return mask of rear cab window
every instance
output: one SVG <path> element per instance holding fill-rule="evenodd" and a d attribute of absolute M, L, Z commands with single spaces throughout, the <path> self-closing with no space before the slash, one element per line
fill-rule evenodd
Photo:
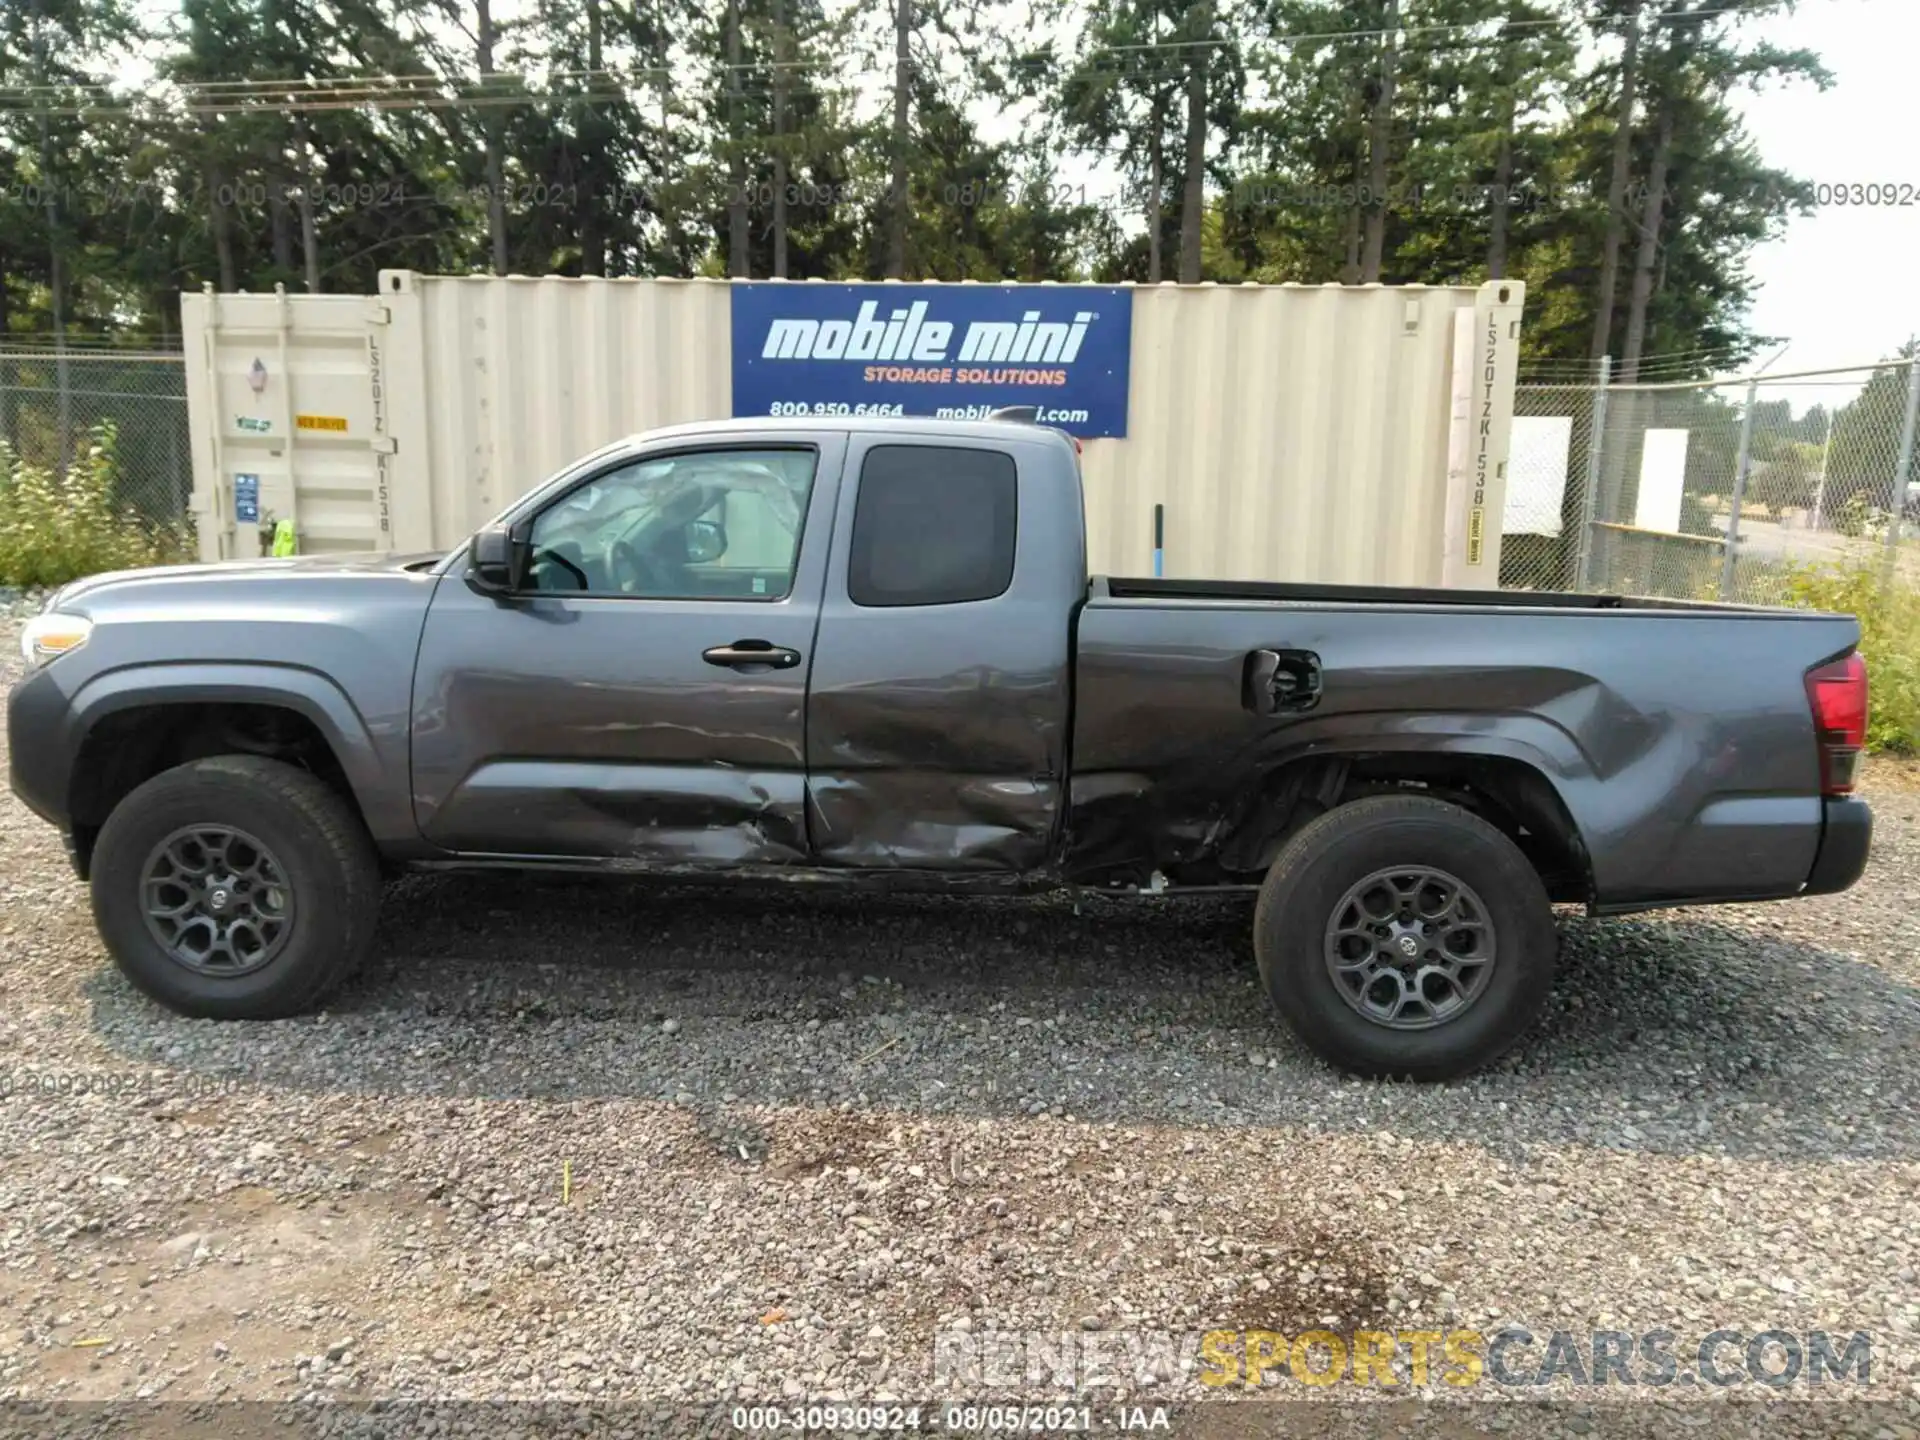
<path fill-rule="evenodd" d="M 954 446 L 886 445 L 869 449 L 861 469 L 849 550 L 848 595 L 854 605 L 870 608 L 945 605 L 989 600 L 1006 593 L 1012 581 L 1017 537 L 1017 472 L 1014 457 L 1002 451 Z"/>

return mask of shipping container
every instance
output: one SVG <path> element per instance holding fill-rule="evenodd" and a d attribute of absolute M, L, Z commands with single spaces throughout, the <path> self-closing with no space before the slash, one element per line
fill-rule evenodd
<path fill-rule="evenodd" d="M 437 277 L 386 270 L 373 297 L 193 293 L 183 297 L 197 525 L 204 559 L 254 555 L 273 521 L 292 520 L 302 552 L 445 549 L 577 456 L 638 430 L 732 414 L 732 284 L 719 280 Z M 1495 585 L 1523 285 L 1502 280 L 1475 287 L 1137 285 L 1132 291 L 1125 437 L 1085 440 L 1083 462 L 1091 564 L 1103 573 L 1151 573 L 1160 507 L 1165 575 L 1342 583 Z"/>

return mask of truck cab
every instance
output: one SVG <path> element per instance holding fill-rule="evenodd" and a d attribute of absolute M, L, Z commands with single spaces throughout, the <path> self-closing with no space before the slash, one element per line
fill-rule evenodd
<path fill-rule="evenodd" d="M 648 864 L 1041 871 L 1053 861 L 1066 796 L 1071 615 L 1087 593 L 1079 473 L 1072 440 L 1048 428 L 987 422 L 943 425 L 935 437 L 914 422 L 870 422 L 853 431 L 806 422 L 684 426 L 602 454 L 526 499 L 476 540 L 476 555 L 449 556 L 421 636 L 413 698 L 413 799 L 421 837 L 450 853 L 596 857 Z"/>

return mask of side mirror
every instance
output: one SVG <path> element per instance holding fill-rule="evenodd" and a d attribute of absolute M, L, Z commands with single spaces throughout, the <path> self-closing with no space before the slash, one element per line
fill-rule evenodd
<path fill-rule="evenodd" d="M 727 550 L 727 534 L 724 524 L 718 520 L 698 519 L 687 525 L 685 533 L 686 561 L 692 564 L 705 564 L 719 559 Z"/>
<path fill-rule="evenodd" d="M 468 578 L 475 588 L 491 594 L 507 594 L 519 589 L 525 577 L 527 546 L 525 536 L 516 536 L 508 526 L 492 525 L 477 532 L 470 543 Z"/>

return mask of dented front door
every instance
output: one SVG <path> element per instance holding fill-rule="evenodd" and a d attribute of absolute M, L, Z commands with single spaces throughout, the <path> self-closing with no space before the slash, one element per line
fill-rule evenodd
<path fill-rule="evenodd" d="M 427 839 L 457 853 L 611 859 L 654 865 L 792 863 L 807 861 L 804 716 L 832 507 L 845 440 L 833 434 L 757 435 L 751 445 L 710 440 L 619 459 L 533 518 L 535 571 L 523 593 L 502 599 L 474 590 L 456 569 L 439 584 L 423 633 L 414 689 L 413 766 L 416 816 Z"/>

